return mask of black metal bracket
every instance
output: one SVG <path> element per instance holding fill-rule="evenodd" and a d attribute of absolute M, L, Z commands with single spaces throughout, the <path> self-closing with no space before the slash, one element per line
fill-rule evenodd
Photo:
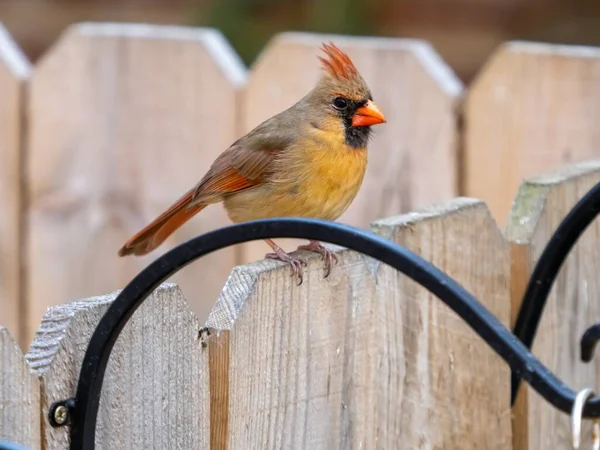
<path fill-rule="evenodd" d="M 551 237 L 536 264 L 527 285 L 513 330 L 514 335 L 529 349 L 531 349 L 546 303 L 549 293 L 561 267 L 573 247 L 583 233 L 596 217 L 600 211 L 600 183 L 596 183 L 577 203 L 563 220 Z M 511 404 L 514 404 L 517 395 L 521 380 L 518 374 L 513 371 L 512 380 Z M 584 355 L 583 351 L 589 349 L 591 336 L 585 337 L 587 331 L 582 338 L 582 359 Z M 586 407 L 585 412 L 589 412 Z"/>
<path fill-rule="evenodd" d="M 597 343 L 600 339 L 600 324 L 595 324 L 587 329 L 582 336 L 580 343 L 580 357 L 582 361 L 587 363 L 591 361 L 593 357 L 594 351 Z"/>
<path fill-rule="evenodd" d="M 263 220 L 237 224 L 210 232 L 192 239 L 165 253 L 136 276 L 121 292 L 110 306 L 93 333 L 80 370 L 75 399 L 52 405 L 52 412 L 61 404 L 68 407 L 70 422 L 71 449 L 93 449 L 97 416 L 104 375 L 111 351 L 121 331 L 141 303 L 164 281 L 195 260 L 209 253 L 233 245 L 266 238 L 305 238 L 336 244 L 364 254 L 380 261 L 403 273 L 438 297 L 465 321 L 511 367 L 513 379 L 513 399 L 520 379 L 524 380 L 553 406 L 566 413 L 570 413 L 577 394 L 557 378 L 529 351 L 550 288 L 564 259 L 585 228 L 596 216 L 600 202 L 600 182 L 577 205 L 561 225 L 548 244 L 533 274 L 519 314 L 519 334 L 514 334 L 474 297 L 459 284 L 436 267 L 412 252 L 390 241 L 367 231 L 341 224 L 317 220 L 292 218 Z M 584 417 L 600 417 L 600 398 L 594 397 L 585 404 Z M 542 288 L 536 288 L 537 280 L 543 280 Z"/>

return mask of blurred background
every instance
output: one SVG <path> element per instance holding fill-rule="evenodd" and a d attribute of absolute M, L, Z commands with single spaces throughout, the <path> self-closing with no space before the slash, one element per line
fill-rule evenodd
<path fill-rule="evenodd" d="M 600 2 L 596 0 L 293 0 L 0 0 L 0 19 L 32 61 L 36 61 L 70 23 L 81 21 L 109 21 L 208 26 L 217 28 L 223 32 L 249 66 L 269 38 L 277 32 L 293 30 L 368 35 L 423 38 L 430 42 L 464 82 L 468 83 L 495 47 L 503 41 L 517 39 L 573 44 L 600 45 Z"/>
<path fill-rule="evenodd" d="M 7 299 L 24 347 L 29 344 L 47 306 L 113 291 L 124 286 L 136 273 L 165 250 L 197 234 L 230 224 L 221 207 L 192 221 L 157 252 L 142 258 L 115 259 L 117 246 L 170 205 L 230 143 L 268 117 L 289 106 L 307 92 L 320 74 L 314 55 L 320 40 L 301 46 L 286 45 L 294 52 L 278 58 L 275 45 L 245 85 L 243 68 L 234 57 L 226 69 L 196 40 L 95 39 L 95 45 L 59 47 L 43 65 L 38 62 L 71 24 L 83 22 L 118 22 L 212 27 L 222 32 L 249 68 L 273 35 L 287 31 L 424 39 L 436 49 L 415 65 L 415 47 L 384 53 L 367 46 L 351 51 L 365 77 L 373 81 L 390 125 L 375 135 L 365 182 L 357 199 L 340 221 L 364 227 L 373 220 L 413 210 L 460 194 L 483 199 L 502 228 L 522 180 L 564 164 L 598 157 L 600 109 L 600 56 L 585 59 L 580 52 L 542 57 L 514 46 L 462 104 L 463 88 L 446 66 L 447 63 L 467 88 L 497 47 L 509 40 L 600 46 L 600 0 L 269 0 L 0 0 L 0 21 L 34 65 L 34 77 L 14 83 L 15 64 L 0 83 L 0 175 L 0 204 L 6 199 L 9 232 L 0 232 L 0 297 Z M 198 316 L 206 319 L 234 265 L 264 258 L 265 244 L 255 243 L 212 255 L 175 278 Z M 219 108 L 199 108 L 202 102 Z M 76 42 L 81 30 L 68 38 Z M 231 49 L 223 43 L 223 55 Z"/>

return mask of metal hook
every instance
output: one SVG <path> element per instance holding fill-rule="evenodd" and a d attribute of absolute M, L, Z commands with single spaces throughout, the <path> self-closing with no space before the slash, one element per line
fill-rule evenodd
<path fill-rule="evenodd" d="M 590 326 L 584 333 L 581 338 L 580 343 L 580 357 L 582 361 L 587 363 L 591 361 L 593 357 L 594 351 L 597 343 L 600 339 L 600 323 Z"/>
<path fill-rule="evenodd" d="M 545 306 L 549 293 L 561 267 L 571 250 L 583 233 L 600 213 L 600 181 L 586 193 L 577 203 L 556 229 L 540 256 L 529 280 L 513 330 L 514 335 L 529 349 L 531 349 Z M 513 369 L 512 376 L 512 387 L 511 404 L 514 404 L 521 381 L 521 377 Z"/>
<path fill-rule="evenodd" d="M 593 397 L 595 395 L 592 389 L 587 388 L 580 391 L 577 395 L 574 402 L 571 415 L 572 440 L 573 448 L 575 450 L 579 450 L 581 441 L 581 431 L 583 411 L 584 406 L 589 398 Z M 592 433 L 593 439 L 593 450 L 600 450 L 600 425 L 597 419 L 593 419 L 593 429 Z"/>

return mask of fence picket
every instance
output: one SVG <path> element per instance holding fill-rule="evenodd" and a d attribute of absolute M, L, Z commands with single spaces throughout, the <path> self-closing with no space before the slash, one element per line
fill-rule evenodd
<path fill-rule="evenodd" d="M 199 322 L 194 313 L 190 310 L 180 289 L 172 284 L 162 284 L 134 314 L 119 337 L 111 354 L 104 380 L 96 430 L 96 441 L 98 448 L 208 448 L 209 436 L 209 385 L 207 352 L 198 340 Z M 27 358 L 40 378 L 42 387 L 43 439 L 44 448 L 51 449 L 65 448 L 68 441 L 68 427 L 52 428 L 47 421 L 47 412 L 53 402 L 73 397 L 83 356 L 94 328 L 117 294 L 113 293 L 50 308 L 43 319 Z"/>
<path fill-rule="evenodd" d="M 24 446 L 29 450 L 41 449 L 40 434 L 40 388 L 38 380 L 32 372 L 22 353 L 6 328 L 0 326 L 0 441 L 6 441 Z"/>
<path fill-rule="evenodd" d="M 383 372 L 375 377 L 378 385 L 374 395 L 380 408 L 380 416 L 373 418 L 372 429 L 382 428 L 381 419 L 389 428 L 382 448 L 392 448 L 400 443 L 407 448 L 482 449 L 505 449 L 511 446 L 510 403 L 510 371 L 504 362 L 448 307 L 417 284 L 388 266 L 383 265 L 378 270 L 377 283 L 384 308 L 380 311 L 380 324 L 373 324 L 373 335 L 378 336 L 385 351 L 371 362 L 371 373 Z M 509 325 L 510 301 L 509 285 L 510 281 L 509 248 L 485 204 L 475 199 L 458 198 L 451 201 L 431 206 L 404 216 L 381 220 L 371 225 L 376 232 L 419 254 L 455 279 L 474 295 L 505 325 Z M 390 398 L 396 398 L 396 411 L 389 412 Z M 374 434 L 367 442 L 373 442 Z M 368 378 L 360 384 L 369 383 Z"/>
<path fill-rule="evenodd" d="M 200 180 L 215 158 L 241 135 L 296 102 L 312 88 L 320 73 L 319 47 L 330 40 L 348 53 L 366 80 L 389 123 L 375 128 L 363 188 L 340 221 L 365 227 L 416 252 L 462 284 L 507 326 L 514 322 L 527 281 L 552 233 L 571 208 L 600 178 L 599 155 L 600 48 L 514 42 L 503 44 L 492 56 L 464 97 L 461 83 L 428 43 L 420 40 L 281 32 L 267 45 L 249 73 L 220 33 L 212 29 L 120 23 L 81 23 L 70 26 L 34 68 L 0 24 L 0 438 L 34 449 L 67 448 L 69 428 L 51 428 L 47 415 L 52 402 L 73 397 L 83 356 L 95 327 L 122 286 L 159 254 L 190 237 L 230 224 L 221 205 L 208 207 L 148 257 L 117 257 L 120 245 Z M 300 287 L 285 264 L 263 258 L 269 247 L 256 241 L 206 256 L 172 279 L 181 286 L 163 283 L 138 309 L 116 343 L 105 377 L 96 432 L 97 448 L 188 448 L 230 450 L 253 448 L 385 448 L 506 449 L 570 448 L 570 418 L 552 407 L 524 383 L 511 410 L 509 368 L 462 320 L 421 286 L 382 263 L 343 248 L 335 249 L 339 262 L 325 280 L 320 256 L 302 251 L 309 261 Z M 568 257 L 551 293 L 531 352 L 574 390 L 589 387 L 600 393 L 600 358 L 587 365 L 579 361 L 578 342 L 584 330 L 598 320 L 600 224 L 596 219 Z M 584 421 L 583 445 L 589 445 L 590 425 Z M 289 250 L 298 240 L 276 240 Z M 37 333 L 26 356 L 16 344 L 24 348 Z M 496 223 L 508 222 L 503 236 Z M 460 193 L 480 198 L 451 198 Z"/>
<path fill-rule="evenodd" d="M 25 84 L 30 74 L 30 64 L 4 27 L 0 23 L 0 311 L 1 325 L 7 328 L 20 344 L 21 348 L 25 349 L 27 345 L 21 324 L 22 316 L 25 312 L 22 308 L 21 298 L 21 278 L 22 212 L 24 205 L 21 189 L 21 163 L 25 146 L 24 109 Z"/>
<path fill-rule="evenodd" d="M 216 156 L 235 140 L 238 91 L 245 80 L 245 70 L 221 34 L 209 29 L 133 24 L 85 23 L 71 26 L 36 67 L 31 88 L 30 154 L 28 160 L 29 189 L 31 200 L 28 227 L 28 299 L 31 305 L 30 334 L 47 307 L 58 303 L 120 288 L 158 254 L 192 236 L 230 223 L 221 207 L 211 207 L 192 220 L 165 245 L 146 257 L 118 258 L 117 251 L 126 239 L 154 218 L 199 181 Z M 206 317 L 235 262 L 235 249 L 227 249 L 202 260 L 175 279 L 189 298 L 192 309 Z"/>
<path fill-rule="evenodd" d="M 369 145 L 369 163 L 361 190 L 340 221 L 362 227 L 368 226 L 369 222 L 378 218 L 409 211 L 413 207 L 436 201 L 447 200 L 457 194 L 458 144 L 455 109 L 462 92 L 462 85 L 429 44 L 419 40 L 390 38 L 356 37 L 307 33 L 281 33 L 269 42 L 250 71 L 244 98 L 242 113 L 242 129 L 247 132 L 264 120 L 292 105 L 312 89 L 322 71 L 318 59 L 321 43 L 331 41 L 347 52 L 369 85 L 375 100 L 386 116 L 387 123 L 374 128 L 374 137 Z M 244 263 L 261 259 L 269 249 L 262 243 L 250 243 L 245 246 Z M 284 241 L 284 248 L 293 249 L 299 240 Z"/>
<path fill-rule="evenodd" d="M 533 353 L 556 375 L 575 390 L 590 387 L 596 391 L 600 390 L 600 361 L 597 357 L 589 365 L 579 361 L 579 340 L 584 331 L 600 318 L 600 304 L 596 300 L 600 295 L 600 281 L 598 274 L 600 239 L 600 223 L 596 219 L 584 233 L 567 258 L 551 291 L 532 348 Z M 558 170 L 537 176 L 524 182 L 519 191 L 507 227 L 507 237 L 513 244 L 513 272 L 517 287 L 513 293 L 513 318 L 520 305 L 520 301 L 526 285 L 521 280 L 527 280 L 544 247 L 560 222 L 581 197 L 596 183 L 600 182 L 600 160 L 595 160 L 563 167 Z M 513 425 L 515 442 L 513 450 L 530 450 L 548 447 L 559 449 L 571 448 L 569 417 L 551 407 L 526 385 L 522 383 L 514 410 L 515 418 Z M 586 422 L 583 434 L 582 448 L 591 445 L 591 427 Z"/>
<path fill-rule="evenodd" d="M 367 264 L 362 263 L 362 256 L 346 251 L 338 253 L 339 263 L 324 282 L 322 262 L 318 256 L 309 257 L 302 285 L 296 287 L 296 279 L 290 277 L 290 269 L 272 261 L 262 261 L 235 268 L 206 324 L 211 330 L 211 363 L 219 361 L 219 373 L 228 378 L 228 403 L 211 403 L 211 414 L 229 417 L 229 421 L 216 437 L 222 448 L 338 448 L 344 433 L 341 409 L 344 399 L 344 368 L 352 357 L 347 341 L 357 341 L 356 332 L 349 323 L 355 297 L 365 300 L 374 296 L 376 289 Z"/>
<path fill-rule="evenodd" d="M 600 48 L 557 45 L 525 42 L 510 42 L 501 46 L 491 57 L 469 89 L 465 103 L 463 180 L 464 194 L 482 199 L 489 205 L 493 215 L 500 224 L 505 224 L 520 183 L 523 179 L 565 164 L 600 156 L 600 133 L 597 124 L 600 119 L 600 54 Z"/>
<path fill-rule="evenodd" d="M 206 325 L 213 330 L 211 354 L 229 385 L 227 404 L 212 403 L 212 414 L 229 417 L 229 423 L 220 430 L 219 440 L 231 448 L 356 448 L 375 442 L 382 448 L 396 448 L 399 441 L 407 448 L 482 448 L 505 448 L 511 441 L 508 367 L 471 330 L 438 300 L 391 269 L 352 251 L 338 251 L 340 262 L 325 280 L 320 258 L 311 257 L 303 285 L 296 287 L 288 268 L 281 268 L 278 263 L 262 261 L 235 269 Z M 502 320 L 508 325 L 510 308 L 509 285 L 509 248 L 484 205 L 469 199 L 459 199 L 431 211 L 394 218 L 374 224 L 376 231 L 421 253 L 472 290 Z"/>

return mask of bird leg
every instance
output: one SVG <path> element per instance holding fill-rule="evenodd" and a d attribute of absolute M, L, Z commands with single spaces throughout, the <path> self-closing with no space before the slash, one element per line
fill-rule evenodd
<path fill-rule="evenodd" d="M 266 243 L 274 250 L 274 253 L 269 253 L 265 255 L 265 258 L 279 260 L 287 263 L 291 265 L 292 271 L 292 276 L 296 275 L 299 279 L 298 285 L 302 284 L 303 279 L 302 270 L 302 266 L 306 266 L 307 264 L 305 260 L 301 258 L 294 256 L 290 255 L 287 253 L 273 241 L 270 239 L 265 239 Z"/>
<path fill-rule="evenodd" d="M 325 269 L 326 271 L 325 278 L 327 278 L 331 270 L 331 266 L 333 261 L 338 262 L 338 259 L 334 252 L 330 250 L 325 247 L 318 241 L 311 240 L 308 245 L 300 245 L 297 250 L 306 250 L 315 252 L 320 254 L 325 261 Z"/>

